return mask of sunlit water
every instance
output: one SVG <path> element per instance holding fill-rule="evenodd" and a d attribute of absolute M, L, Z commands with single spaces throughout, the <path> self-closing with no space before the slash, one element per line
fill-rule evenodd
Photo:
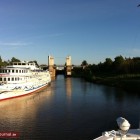
<path fill-rule="evenodd" d="M 101 135 L 103 131 L 118 129 L 116 123 L 116 118 L 122 116 L 128 119 L 131 124 L 131 128 L 138 128 L 139 123 L 140 109 L 140 95 L 132 93 L 127 93 L 121 90 L 110 87 L 98 85 L 91 83 L 85 82 L 84 80 L 76 78 L 66 78 L 66 79 L 62 76 L 58 76 L 46 89 L 40 92 L 27 96 L 15 99 L 0 102 L 0 131 L 13 131 L 21 133 L 19 139 L 30 140 L 34 139 L 39 140 L 91 140 L 96 137 Z"/>

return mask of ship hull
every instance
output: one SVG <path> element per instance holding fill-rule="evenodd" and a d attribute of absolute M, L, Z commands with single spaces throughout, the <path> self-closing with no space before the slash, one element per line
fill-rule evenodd
<path fill-rule="evenodd" d="M 26 91 L 8 91 L 4 93 L 1 93 L 0 97 L 0 101 L 9 100 L 10 99 L 17 98 L 29 95 L 40 91 L 46 88 L 50 83 L 45 83 L 47 84 L 44 84 L 41 86 L 37 88 L 28 90 Z"/>

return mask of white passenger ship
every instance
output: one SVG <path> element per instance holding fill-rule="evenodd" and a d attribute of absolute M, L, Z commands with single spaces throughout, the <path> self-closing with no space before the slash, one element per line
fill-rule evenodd
<path fill-rule="evenodd" d="M 34 62 L 31 63 L 27 62 L 14 62 L 13 65 L 11 65 L 4 67 L 0 68 L 0 100 L 3 100 L 17 97 L 24 96 L 26 95 L 37 91 L 40 90 L 48 85 L 51 81 L 51 79 L 49 71 L 44 71 L 40 69 L 36 66 Z"/>
<path fill-rule="evenodd" d="M 99 137 L 92 140 L 140 140 L 140 128 L 136 129 L 128 129 L 130 128 L 130 124 L 125 118 L 121 117 L 120 116 L 117 120 L 117 122 L 119 129 L 118 131 L 113 130 L 111 131 L 107 131 L 102 134 L 103 135 Z"/>

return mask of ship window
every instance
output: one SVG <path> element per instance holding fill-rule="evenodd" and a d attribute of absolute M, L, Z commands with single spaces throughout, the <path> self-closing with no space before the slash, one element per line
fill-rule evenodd
<path fill-rule="evenodd" d="M 19 73 L 21 73 L 21 70 L 19 70 Z"/>
<path fill-rule="evenodd" d="M 14 81 L 14 78 L 12 78 L 12 81 Z"/>
<path fill-rule="evenodd" d="M 12 73 L 14 73 L 14 70 L 12 70 Z"/>
<path fill-rule="evenodd" d="M 2 81 L 2 78 L 0 78 L 0 81 Z"/>
<path fill-rule="evenodd" d="M 6 81 L 6 78 L 4 78 L 4 81 Z"/>
<path fill-rule="evenodd" d="M 16 73 L 18 73 L 18 70 L 16 70 Z"/>
<path fill-rule="evenodd" d="M 10 78 L 8 78 L 8 81 L 10 81 Z"/>

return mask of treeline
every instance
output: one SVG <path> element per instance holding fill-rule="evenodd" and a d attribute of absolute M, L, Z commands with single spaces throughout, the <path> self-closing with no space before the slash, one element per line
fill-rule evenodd
<path fill-rule="evenodd" d="M 106 58 L 105 62 L 103 63 L 99 63 L 98 65 L 92 64 L 94 65 L 89 65 L 88 68 L 93 72 L 91 73 L 98 74 L 102 73 L 113 74 L 139 74 L 140 72 L 140 57 L 128 58 L 123 58 L 121 55 L 116 57 L 115 58 L 113 62 L 110 58 Z"/>
<path fill-rule="evenodd" d="M 11 58 L 11 60 L 5 61 L 2 60 L 1 55 L 0 58 L 0 67 L 1 67 L 5 66 L 10 65 L 14 62 L 20 62 L 22 61 L 14 57 Z M 32 61 L 28 61 L 30 62 L 34 62 L 37 66 L 39 66 L 36 60 Z"/>
<path fill-rule="evenodd" d="M 81 65 L 83 67 L 79 68 L 74 68 L 73 72 L 76 74 L 78 74 L 82 76 L 83 75 L 84 77 L 86 72 L 86 76 L 89 75 L 102 75 L 104 74 L 111 75 L 130 74 L 140 74 L 140 57 L 128 58 L 123 58 L 121 55 L 116 57 L 115 56 L 114 61 L 110 58 L 106 58 L 104 62 L 102 64 L 101 62 L 98 64 L 89 64 L 84 60 Z"/>
<path fill-rule="evenodd" d="M 111 60 L 111 58 L 106 58 L 104 62 L 97 64 L 88 64 L 86 60 L 83 61 L 81 65 L 81 67 L 75 67 L 72 72 L 72 75 L 75 77 L 81 77 L 87 80 L 88 81 L 100 84 L 102 84 L 119 87 L 127 90 L 130 91 L 140 92 L 140 57 L 128 58 L 123 58 L 121 55 L 114 58 L 114 61 Z"/>

